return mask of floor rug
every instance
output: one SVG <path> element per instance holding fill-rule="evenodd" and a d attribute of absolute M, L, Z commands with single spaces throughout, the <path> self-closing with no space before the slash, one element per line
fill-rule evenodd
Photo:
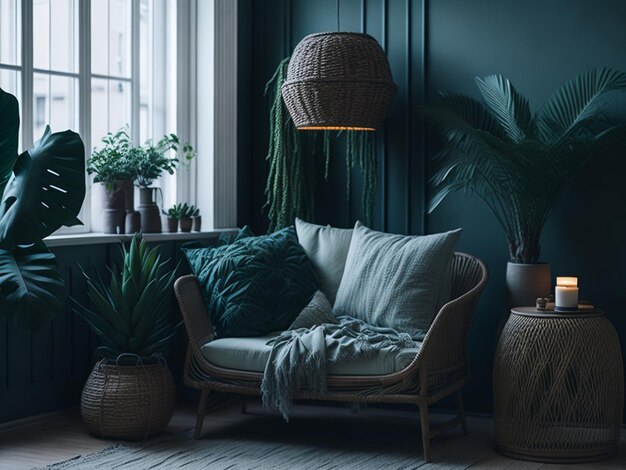
<path fill-rule="evenodd" d="M 198 469 L 233 470 L 256 469 L 300 469 L 304 470 L 323 469 L 354 469 L 358 470 L 436 468 L 466 468 L 462 463 L 476 461 L 479 457 L 474 441 L 454 431 L 438 439 L 439 445 L 433 446 L 433 464 L 425 464 L 422 454 L 418 420 L 395 419 L 380 421 L 361 420 L 357 419 L 294 419 L 289 424 L 276 417 L 260 417 L 235 425 L 210 426 L 200 440 L 194 440 L 190 431 L 179 434 L 167 435 L 137 444 L 113 445 L 95 453 L 78 457 L 45 467 L 49 470 L 99 470 L 120 469 L 127 470 Z M 208 414 L 206 421 L 212 419 Z"/>

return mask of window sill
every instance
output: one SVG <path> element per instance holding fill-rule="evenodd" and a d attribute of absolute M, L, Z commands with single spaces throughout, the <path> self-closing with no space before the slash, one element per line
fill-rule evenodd
<path fill-rule="evenodd" d="M 132 240 L 132 234 L 110 234 L 91 232 L 90 233 L 59 235 L 50 236 L 44 239 L 45 244 L 49 247 L 70 246 L 117 243 Z M 167 241 L 176 241 L 195 240 L 215 238 L 224 233 L 230 233 L 237 230 L 233 229 L 218 229 L 196 232 L 161 233 L 143 234 L 143 238 L 148 242 Z"/>

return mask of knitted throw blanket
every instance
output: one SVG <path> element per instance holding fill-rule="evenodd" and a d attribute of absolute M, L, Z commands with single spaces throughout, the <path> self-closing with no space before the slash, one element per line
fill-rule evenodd
<path fill-rule="evenodd" d="M 400 333 L 390 328 L 376 327 L 367 324 L 362 321 L 346 316 L 338 317 L 339 324 L 324 324 L 312 327 L 285 331 L 267 343 L 273 347 L 265 369 L 261 388 L 263 404 L 266 408 L 278 410 L 287 422 L 293 398 L 299 390 L 306 390 L 312 393 L 315 398 L 320 398 L 327 392 L 327 370 L 330 365 L 364 356 L 371 356 L 381 349 L 389 347 L 399 350 L 405 348 L 418 347 L 418 343 L 405 333 Z"/>

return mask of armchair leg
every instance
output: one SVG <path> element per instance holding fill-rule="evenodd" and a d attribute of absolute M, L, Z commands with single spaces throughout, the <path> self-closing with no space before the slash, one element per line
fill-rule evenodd
<path fill-rule="evenodd" d="M 431 461 L 430 444 L 430 428 L 428 410 L 428 405 L 419 405 L 420 413 L 421 428 L 423 448 L 424 458 L 425 462 L 428 463 Z"/>
<path fill-rule="evenodd" d="M 458 389 L 455 394 L 456 398 L 456 403 L 459 417 L 463 433 L 467 436 L 468 434 L 467 424 L 464 409 L 463 399 L 461 389 Z"/>
<path fill-rule="evenodd" d="M 198 410 L 194 434 L 194 439 L 199 439 L 201 435 L 203 422 L 207 407 L 208 403 L 209 395 L 210 391 L 207 389 L 202 390 Z"/>

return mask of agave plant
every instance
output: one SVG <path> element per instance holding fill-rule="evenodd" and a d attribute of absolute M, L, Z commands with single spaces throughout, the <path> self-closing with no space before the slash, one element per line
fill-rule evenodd
<path fill-rule="evenodd" d="M 162 261 L 157 248 L 150 249 L 137 233 L 133 238 L 128 250 L 122 245 L 123 264 L 120 269 L 115 267 L 110 270 L 111 279 L 109 283 L 105 283 L 100 275 L 96 278 L 92 278 L 83 271 L 88 287 L 88 295 L 92 308 L 88 308 L 73 300 L 74 312 L 85 320 L 95 334 L 99 337 L 101 344 L 96 350 L 96 354 L 110 361 L 114 361 L 123 354 L 132 354 L 146 360 L 159 355 L 166 355 L 169 344 L 176 334 L 176 327 L 170 314 L 170 308 L 176 271 L 168 268 L 169 260 Z"/>
<path fill-rule="evenodd" d="M 68 131 L 53 134 L 47 126 L 43 136 L 28 152 L 17 155 L 19 123 L 18 103 L 14 96 L 0 89 L 0 194 L 1 198 L 0 211 L 0 315 L 16 325 L 33 330 L 37 329 L 63 309 L 67 293 L 54 256 L 47 248 L 43 240 L 61 227 L 82 224 L 77 218 L 85 196 L 85 172 L 84 145 L 78 134 Z"/>
<path fill-rule="evenodd" d="M 626 88 L 626 73 L 605 68 L 588 70 L 564 84 L 544 105 L 537 114 L 532 113 L 527 99 L 517 92 L 509 80 L 497 74 L 475 80 L 485 105 L 463 94 L 442 92 L 437 103 L 422 107 L 429 123 L 444 139 L 443 148 L 435 155 L 436 170 L 430 182 L 432 190 L 428 209 L 431 213 L 449 194 L 461 190 L 473 192 L 489 206 L 506 232 L 511 261 L 519 263 L 536 263 L 540 255 L 540 236 L 561 192 L 573 179 L 588 159 L 609 145 L 626 142 L 626 126 L 622 123 L 612 122 L 605 113 L 606 95 L 611 92 L 623 92 Z"/>

